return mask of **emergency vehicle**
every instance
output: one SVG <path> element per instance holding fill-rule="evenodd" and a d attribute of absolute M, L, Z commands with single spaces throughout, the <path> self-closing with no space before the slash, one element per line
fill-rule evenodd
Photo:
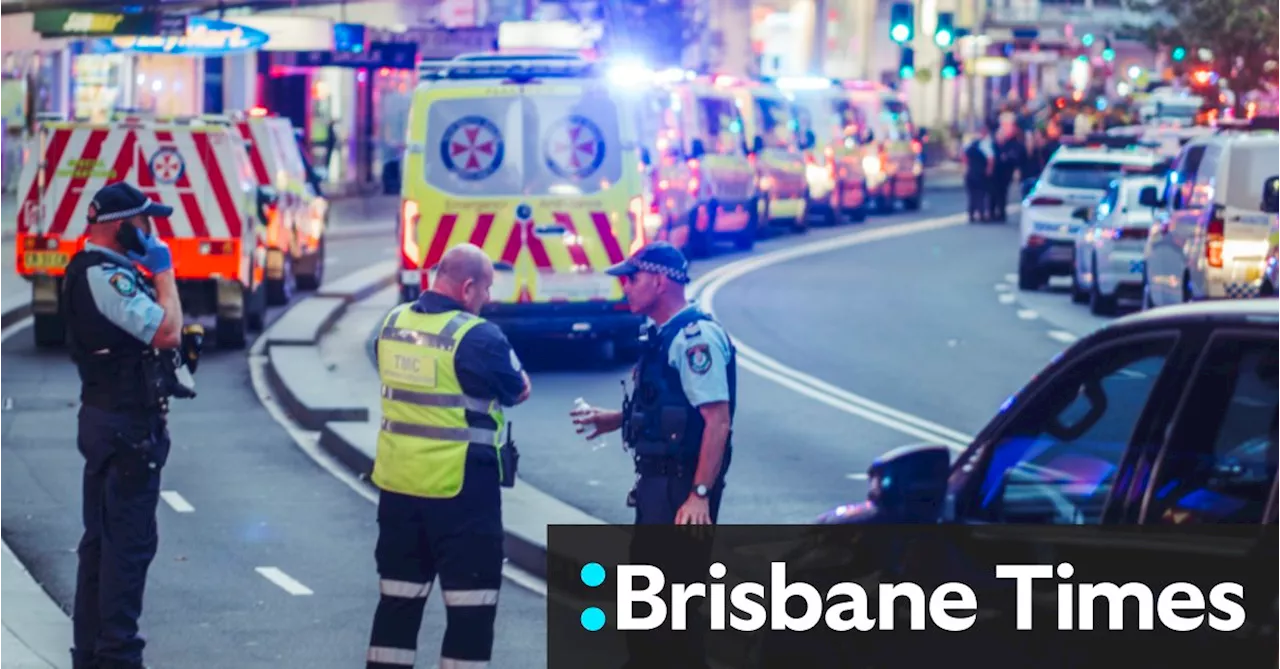
<path fill-rule="evenodd" d="M 603 272 L 644 240 L 644 187 L 634 125 L 600 64 L 572 54 L 489 54 L 461 55 L 451 60 L 419 62 L 419 79 L 411 105 L 398 225 L 401 299 L 412 300 L 433 282 L 434 269 L 449 248 L 468 241 L 486 250 L 497 268 L 490 303 L 482 313 L 513 337 L 544 336 L 592 340 L 629 347 L 637 343 L 641 318 L 630 313 L 618 279 Z"/>
<path fill-rule="evenodd" d="M 688 253 L 691 228 L 695 222 L 696 198 L 699 185 L 694 179 L 695 169 L 685 155 L 686 138 L 679 99 L 664 88 L 652 83 L 657 74 L 638 64 L 621 64 L 610 67 L 610 78 L 624 94 L 622 100 L 629 102 L 637 129 L 640 157 L 644 170 L 644 195 L 639 216 L 644 222 L 645 240 L 664 240 Z M 669 77 L 675 81 L 684 77 L 684 70 L 677 70 Z"/>
<path fill-rule="evenodd" d="M 923 148 L 908 108 L 906 95 L 875 82 L 857 81 L 846 81 L 842 84 L 866 120 L 865 134 L 860 140 L 863 150 L 862 164 L 868 194 L 878 210 L 888 212 L 893 210 L 896 202 L 901 201 L 905 210 L 916 210 L 920 208 L 924 186 Z"/>
<path fill-rule="evenodd" d="M 743 119 L 748 161 L 755 169 L 759 187 L 759 224 L 766 225 L 777 222 L 791 225 L 796 230 L 803 231 L 807 228 L 808 198 L 804 146 L 795 109 L 783 93 L 774 85 L 721 75 L 716 78 L 716 83 L 731 90 Z"/>
<path fill-rule="evenodd" d="M 810 209 L 832 222 L 845 215 L 855 222 L 866 218 L 867 193 L 864 164 L 878 172 L 881 161 L 877 155 L 864 155 L 860 142 L 866 135 L 867 121 L 861 108 L 855 105 L 847 91 L 833 80 L 816 77 L 783 77 L 774 82 L 793 104 L 796 111 L 799 132 L 805 149 L 806 176 Z"/>
<path fill-rule="evenodd" d="M 16 271 L 32 284 L 35 340 L 38 346 L 55 346 L 64 343 L 65 329 L 59 304 L 62 279 L 71 257 L 84 245 L 88 206 L 95 192 L 112 182 L 129 181 L 154 200 L 175 208 L 172 217 L 153 219 L 154 230 L 171 248 L 178 288 L 185 312 L 192 316 L 216 315 L 216 339 L 221 347 L 242 348 L 250 330 L 261 330 L 266 309 L 264 266 L 266 259 L 264 202 L 242 142 L 224 120 L 217 122 L 195 118 L 175 123 L 130 117 L 99 124 L 70 121 L 39 121 L 28 151 L 35 158 L 26 162 L 19 179 L 16 246 Z"/>

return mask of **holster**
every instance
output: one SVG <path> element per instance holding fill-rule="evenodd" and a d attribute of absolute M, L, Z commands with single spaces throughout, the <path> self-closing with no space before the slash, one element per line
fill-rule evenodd
<path fill-rule="evenodd" d="M 118 432 L 111 438 L 114 451 L 112 459 L 119 468 L 120 472 L 129 478 L 137 478 L 159 467 L 155 457 L 155 443 L 150 436 L 135 438 L 128 434 Z"/>

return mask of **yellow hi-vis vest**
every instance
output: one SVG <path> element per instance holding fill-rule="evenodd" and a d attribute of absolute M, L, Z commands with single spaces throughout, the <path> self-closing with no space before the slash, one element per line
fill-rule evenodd
<path fill-rule="evenodd" d="M 377 342 L 379 374 L 381 379 L 382 417 L 371 481 L 381 489 L 424 498 L 451 498 L 458 495 L 464 483 L 465 466 L 470 443 L 501 448 L 505 419 L 499 402 L 466 396 L 457 377 L 455 363 L 455 348 L 469 330 L 485 320 L 460 310 L 428 315 L 414 311 L 406 304 L 392 311 L 385 320 Z M 470 424 L 467 419 L 467 410 L 490 415 L 498 429 Z"/>

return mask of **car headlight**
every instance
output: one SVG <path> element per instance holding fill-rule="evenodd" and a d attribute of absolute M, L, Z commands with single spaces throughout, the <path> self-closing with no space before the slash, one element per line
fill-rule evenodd
<path fill-rule="evenodd" d="M 869 174 L 875 174 L 880 172 L 882 168 L 882 164 L 878 156 L 863 156 L 861 163 L 864 173 Z"/>

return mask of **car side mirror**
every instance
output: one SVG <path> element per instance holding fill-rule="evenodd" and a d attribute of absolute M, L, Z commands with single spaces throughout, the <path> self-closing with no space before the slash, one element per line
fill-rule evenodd
<path fill-rule="evenodd" d="M 274 205 L 278 202 L 278 194 L 274 187 L 259 185 L 256 193 L 257 197 L 256 208 L 259 219 L 264 226 L 270 224 L 267 208 Z"/>
<path fill-rule="evenodd" d="M 753 139 L 751 147 L 751 152 L 757 154 L 763 152 L 765 148 L 765 143 L 762 136 L 756 135 Z"/>
<path fill-rule="evenodd" d="M 866 504 L 840 506 L 818 518 L 818 524 L 848 524 L 865 523 L 888 524 L 898 523 L 929 524 L 936 523 L 941 519 L 947 493 L 951 461 L 951 453 L 949 447 L 937 445 L 909 445 L 887 452 L 873 462 L 867 470 L 869 487 Z"/>
<path fill-rule="evenodd" d="M 1078 207 L 1072 212 L 1071 217 L 1081 221 L 1088 221 L 1090 217 L 1090 207 Z"/>
<path fill-rule="evenodd" d="M 1139 193 L 1139 202 L 1142 206 L 1154 208 L 1158 208 L 1164 206 L 1160 199 L 1159 192 L 1156 186 L 1144 186 Z"/>
<path fill-rule="evenodd" d="M 649 148 L 641 147 L 639 151 L 639 157 L 641 164 L 647 167 L 652 166 L 652 158 Z"/>
<path fill-rule="evenodd" d="M 691 141 L 690 149 L 688 157 L 691 159 L 697 159 L 705 155 L 705 146 L 701 138 L 696 138 Z"/>
<path fill-rule="evenodd" d="M 1280 209 L 1280 200 L 1278 190 L 1280 184 L 1277 177 L 1271 177 L 1264 182 L 1262 197 L 1262 211 L 1269 213 L 1277 213 Z"/>
<path fill-rule="evenodd" d="M 815 147 L 817 143 L 815 133 L 811 129 L 805 131 L 802 138 L 803 146 L 800 148 L 807 150 Z"/>

